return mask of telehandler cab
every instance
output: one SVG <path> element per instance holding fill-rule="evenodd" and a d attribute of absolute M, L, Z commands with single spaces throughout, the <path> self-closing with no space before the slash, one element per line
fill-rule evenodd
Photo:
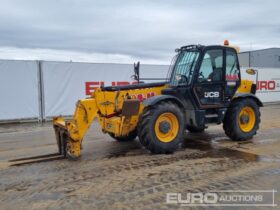
<path fill-rule="evenodd" d="M 259 107 L 263 106 L 261 101 L 255 96 L 256 90 L 256 85 L 253 81 L 241 80 L 240 69 L 236 48 L 225 43 L 225 45 L 210 46 L 194 45 L 184 46 L 176 50 L 177 54 L 173 60 L 167 82 L 149 83 L 139 83 L 134 85 L 101 87 L 96 89 L 90 97 L 77 102 L 73 120 L 68 121 L 61 117 L 55 117 L 53 121 L 57 142 L 60 154 L 74 160 L 81 156 L 81 144 L 84 137 L 93 120 L 97 118 L 103 131 L 118 141 L 130 141 L 138 137 L 142 145 L 153 153 L 171 153 L 176 150 L 182 141 L 185 129 L 191 132 L 202 132 L 210 124 L 222 124 L 226 135 L 233 140 L 246 140 L 252 138 L 256 133 L 259 127 L 260 119 Z M 255 74 L 256 70 L 249 69 L 246 73 Z M 135 78 L 139 79 L 139 70 Z"/>

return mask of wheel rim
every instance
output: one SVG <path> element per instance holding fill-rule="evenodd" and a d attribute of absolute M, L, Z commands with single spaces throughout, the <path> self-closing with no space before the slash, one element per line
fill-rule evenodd
<path fill-rule="evenodd" d="M 254 128 L 256 120 L 256 117 L 254 109 L 251 107 L 245 107 L 240 111 L 239 118 L 239 125 L 240 129 L 244 132 L 249 132 Z"/>
<path fill-rule="evenodd" d="M 173 141 L 176 137 L 179 131 L 179 122 L 177 118 L 173 113 L 167 112 L 162 114 L 161 114 L 156 121 L 155 126 L 155 133 L 158 139 L 162 142 L 168 143 L 169 142 Z"/>

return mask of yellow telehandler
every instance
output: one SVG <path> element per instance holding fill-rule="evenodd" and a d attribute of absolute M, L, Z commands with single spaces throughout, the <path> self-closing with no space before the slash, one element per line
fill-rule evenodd
<path fill-rule="evenodd" d="M 248 80 L 241 80 L 240 69 L 237 54 L 237 48 L 225 44 L 223 45 L 206 46 L 198 45 L 190 45 L 175 49 L 177 53 L 170 67 L 170 73 L 166 82 L 148 83 L 141 83 L 139 76 L 139 67 L 135 77 L 139 83 L 134 85 L 101 87 L 96 89 L 89 98 L 83 99 L 77 102 L 73 119 L 69 121 L 60 116 L 53 119 L 53 124 L 60 154 L 72 160 L 79 158 L 81 154 L 81 144 L 86 133 L 95 118 L 97 118 L 103 132 L 108 134 L 118 141 L 127 141 L 134 140 L 137 136 L 142 145 L 153 153 L 162 154 L 174 152 L 182 142 L 183 134 L 186 129 L 191 132 L 201 132 L 206 129 L 208 124 L 222 124 L 226 135 L 233 140 L 247 140 L 254 136 L 259 127 L 260 119 L 259 107 L 263 106 L 262 102 L 255 96 L 256 90 L 256 83 Z M 257 70 L 249 69 L 246 73 L 255 74 Z"/>

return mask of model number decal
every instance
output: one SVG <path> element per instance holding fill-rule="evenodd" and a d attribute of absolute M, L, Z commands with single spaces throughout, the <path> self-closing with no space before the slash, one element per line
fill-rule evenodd
<path fill-rule="evenodd" d="M 219 92 L 205 92 L 204 95 L 205 98 L 216 98 L 220 97 L 220 96 Z"/>

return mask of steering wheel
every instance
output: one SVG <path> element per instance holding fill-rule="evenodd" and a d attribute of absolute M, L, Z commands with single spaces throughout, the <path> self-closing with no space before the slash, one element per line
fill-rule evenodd
<path fill-rule="evenodd" d="M 182 84 L 186 83 L 187 84 L 188 83 L 188 79 L 187 76 L 180 74 L 176 74 L 176 80 L 178 80 L 178 84 Z"/>

